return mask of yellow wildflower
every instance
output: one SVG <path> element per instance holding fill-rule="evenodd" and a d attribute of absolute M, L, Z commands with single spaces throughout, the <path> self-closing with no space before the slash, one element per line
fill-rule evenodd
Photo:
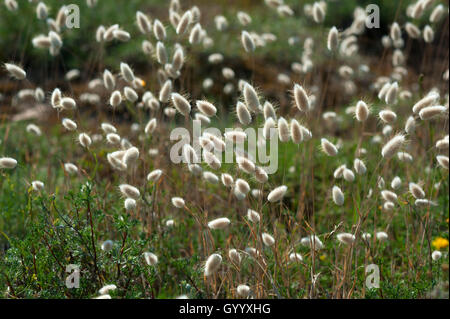
<path fill-rule="evenodd" d="M 435 248 L 439 250 L 443 248 L 445 248 L 449 246 L 449 240 L 441 237 L 438 237 L 433 240 L 432 244 Z"/>

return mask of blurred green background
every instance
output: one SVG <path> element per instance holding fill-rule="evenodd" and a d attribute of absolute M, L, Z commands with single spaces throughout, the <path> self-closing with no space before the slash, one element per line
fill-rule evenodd
<path fill-rule="evenodd" d="M 17 61 L 27 66 L 37 66 L 41 69 L 58 63 L 66 69 L 88 67 L 94 57 L 99 54 L 101 44 L 95 43 L 95 31 L 100 24 L 107 26 L 117 23 L 132 35 L 131 41 L 126 45 L 116 42 L 106 43 L 104 62 L 108 65 L 118 60 L 133 60 L 135 65 L 145 65 L 146 58 L 141 52 L 141 42 L 145 37 L 138 32 L 135 22 L 135 14 L 138 9 L 145 12 L 152 18 L 159 18 L 168 26 L 169 36 L 174 32 L 168 21 L 168 8 L 169 0 L 129 0 L 123 1 L 99 0 L 96 8 L 88 8 L 85 0 L 44 0 L 50 10 L 49 17 L 54 18 L 62 4 L 79 4 L 81 15 L 79 30 L 64 30 L 63 35 L 64 46 L 60 56 L 56 60 L 51 57 L 47 50 L 33 48 L 31 41 L 34 36 L 48 33 L 47 22 L 37 19 L 35 11 L 36 4 L 21 0 L 17 12 L 9 12 L 2 3 L 0 7 L 0 61 Z M 304 15 L 303 6 L 314 1 L 284 0 L 295 12 L 294 17 L 280 18 L 274 10 L 267 7 L 262 0 L 189 0 L 181 2 L 183 11 L 194 5 L 198 6 L 202 13 L 201 23 L 215 40 L 215 45 L 207 51 L 223 52 L 227 57 L 241 52 L 235 48 L 240 45 L 238 41 L 230 41 L 230 37 L 237 37 L 242 27 L 237 23 L 236 12 L 240 10 L 248 12 L 252 17 L 253 21 L 246 29 L 260 33 L 267 32 L 275 33 L 279 40 L 267 47 L 257 50 L 256 54 L 261 57 L 281 61 L 292 61 L 299 58 L 301 45 L 295 46 L 288 45 L 288 37 L 297 36 L 302 40 L 307 36 L 322 36 L 333 24 L 342 30 L 351 24 L 355 7 L 364 7 L 371 3 L 379 4 L 381 12 L 381 29 L 366 31 L 367 37 L 379 37 L 387 32 L 387 27 L 394 19 L 398 10 L 406 10 L 407 5 L 414 1 L 408 0 L 395 1 L 389 0 L 352 0 L 328 1 L 328 11 L 324 24 L 319 27 Z M 231 32 L 224 33 L 219 37 L 214 37 L 214 17 L 221 13 L 229 19 Z M 197 50 L 207 53 L 200 45 Z M 272 19 L 274 23 L 266 23 Z M 375 53 L 378 47 L 373 47 Z"/>

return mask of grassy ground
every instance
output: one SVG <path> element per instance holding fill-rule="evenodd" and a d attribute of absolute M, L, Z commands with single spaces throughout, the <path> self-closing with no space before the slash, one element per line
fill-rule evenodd
<path fill-rule="evenodd" d="M 137 35 L 134 13 L 143 6 L 143 1 L 128 1 L 115 7 L 100 5 L 101 17 L 110 21 L 99 21 L 98 12 L 88 9 L 83 3 L 83 32 L 92 33 L 100 22 L 107 25 L 117 22 L 135 35 L 130 42 L 101 45 L 72 30 L 64 34 L 64 48 L 61 55 L 53 59 L 28 47 L 31 34 L 46 27 L 19 21 L 10 31 L 28 29 L 28 35 L 20 38 L 1 61 L 18 60 L 31 70 L 26 83 L 10 80 L 5 73 L 1 75 L 4 98 L 0 111 L 0 155 L 15 158 L 19 164 L 12 170 L 0 169 L 0 290 L 5 298 L 94 298 L 105 284 L 114 284 L 118 288 L 108 293 L 114 298 L 173 298 L 183 295 L 193 298 L 237 298 L 237 285 L 248 284 L 253 298 L 448 298 L 448 240 L 449 196 L 448 170 L 438 165 L 435 156 L 449 152 L 436 150 L 435 143 L 448 133 L 448 82 L 441 80 L 442 73 L 448 66 L 448 46 L 446 62 L 438 59 L 441 46 L 435 45 L 432 58 L 404 63 L 410 75 L 399 81 L 401 90 L 411 90 L 411 97 L 398 99 L 391 106 L 380 100 L 373 85 L 379 76 L 392 76 L 392 49 L 380 49 L 380 39 L 372 40 L 380 54 L 341 57 L 329 53 L 325 47 L 329 26 L 336 25 L 342 30 L 350 25 L 355 1 L 329 2 L 325 24 L 318 26 L 301 14 L 303 2 L 286 1 L 296 12 L 296 16 L 281 19 L 265 6 L 243 1 L 228 7 L 226 1 L 198 2 L 204 12 L 202 25 L 216 42 L 211 49 L 189 45 L 186 39 L 179 39 L 167 21 L 167 8 L 155 0 L 143 10 L 161 18 L 168 26 L 167 46 L 171 56 L 175 41 L 180 41 L 187 51 L 187 59 L 180 78 L 174 80 L 174 91 L 186 94 L 194 107 L 196 99 L 206 98 L 217 106 L 218 112 L 207 126 L 221 129 L 243 127 L 236 119 L 235 104 L 242 94 L 236 90 L 229 95 L 223 93 L 224 84 L 231 83 L 237 88 L 239 79 L 250 81 L 259 90 L 261 101 L 270 100 L 277 106 L 277 115 L 297 120 L 311 130 L 313 139 L 297 144 L 292 141 L 278 144 L 278 171 L 262 184 L 233 164 L 225 164 L 215 171 L 202 162 L 203 170 L 247 180 L 252 189 L 263 191 L 261 198 L 250 195 L 240 202 L 223 183 L 214 184 L 190 173 L 186 164 L 172 164 L 169 154 L 173 142 L 168 139 L 174 127 L 192 128 L 191 117 L 165 117 L 162 110 L 173 103 L 162 103 L 159 111 L 138 108 L 135 103 L 125 102 L 114 111 L 107 105 L 111 91 L 87 89 L 86 83 L 101 74 L 106 66 L 118 75 L 120 62 L 126 60 L 146 84 L 136 90 L 141 97 L 147 89 L 157 96 L 161 86 L 156 79 L 158 62 L 141 54 L 140 44 L 145 37 Z M 411 154 L 413 162 L 382 158 L 380 149 L 398 132 L 403 132 L 406 119 L 411 115 L 411 107 L 434 87 L 441 91 L 440 103 L 447 106 L 445 115 L 427 122 L 415 115 L 417 128 L 400 150 Z M 56 112 L 46 98 L 44 115 L 25 121 L 11 121 L 12 117 L 36 104 L 32 102 L 17 103 L 12 100 L 18 90 L 42 85 L 48 97 L 56 85 L 78 101 L 78 109 Z M 213 15 L 222 13 L 231 20 L 238 9 L 245 9 L 254 19 L 248 31 L 273 32 L 279 39 L 250 55 L 243 50 L 239 38 L 242 27 L 235 22 L 226 33 L 214 30 Z M 121 148 L 105 142 L 105 135 L 100 126 L 105 121 L 117 127 L 117 133 L 139 149 L 138 162 L 124 171 L 113 170 L 106 155 Z M 291 63 L 300 61 L 306 36 L 315 39 L 314 68 L 306 74 L 295 74 L 290 69 Z M 299 83 L 317 98 L 315 109 L 305 113 L 297 111 L 291 92 L 294 83 Z M 345 163 L 352 170 L 354 158 L 362 158 L 368 171 L 351 182 L 333 177 L 334 170 Z M 383 11 L 384 31 L 400 11 L 398 21 L 408 21 L 404 13 L 407 1 L 399 8 L 390 1 L 380 1 Z M 397 175 L 402 179 L 393 211 L 383 209 L 382 189 L 393 190 L 390 183 Z M 127 211 L 118 185 L 127 183 L 140 190 L 136 208 Z M 347 110 L 363 98 L 371 107 L 370 119 L 362 125 Z M 428 199 L 436 204 L 417 207 L 408 187 L 409 182 L 420 183 Z M 66 281 L 68 264 L 80 265 L 81 273 L 80 289 L 67 289 Z M 390 133 L 382 134 L 384 126 L 377 114 L 388 106 L 398 115 Z M 366 267 L 371 263 L 380 268 L 380 289 L 366 288 Z M 348 94 L 338 70 L 341 65 L 349 65 L 356 71 L 351 79 L 357 90 Z M 213 252 L 222 255 L 221 267 L 211 276 L 204 276 L 205 261 Z M 269 192 L 279 185 L 286 185 L 288 190 L 281 202 L 273 203 L 266 200 Z M 319 148 L 322 136 L 339 146 L 339 155 L 330 157 Z M 318 235 L 324 247 L 316 252 L 301 243 L 302 238 L 314 234 Z M 83 132 L 104 137 L 87 148 L 81 146 L 77 137 Z M 82 71 L 81 79 L 70 83 L 61 78 L 60 73 L 74 67 Z M 223 230 L 210 229 L 207 222 L 220 217 L 228 217 L 232 223 Z M 80 94 L 87 91 L 98 93 L 101 102 L 93 105 L 79 101 Z M 341 187 L 345 195 L 344 205 L 335 205 L 331 192 L 334 185 Z M 1 11 L 0 30 L 5 34 L 15 16 Z M 207 57 L 214 52 L 224 53 L 225 61 L 218 66 L 206 64 Z M 60 123 L 63 117 L 75 120 L 79 126 L 75 132 L 66 131 Z M 226 82 L 221 75 L 221 67 L 233 67 L 236 78 Z M 152 134 L 145 134 L 143 128 L 151 118 L 158 118 L 158 126 Z M 260 213 L 262 222 L 254 224 L 246 218 L 248 208 Z M 349 245 L 336 240 L 339 233 L 355 234 L 355 241 Z M 233 263 L 227 255 L 232 247 L 241 252 L 241 264 Z M 156 169 L 164 171 L 158 182 L 147 182 L 146 175 Z M 260 238 L 264 231 L 275 237 L 275 245 L 266 246 Z M 149 265 L 143 256 L 143 252 L 153 252 L 158 258 L 157 265 Z M 258 128 L 265 124 L 262 114 L 256 114 L 250 127 Z M 201 87 L 206 76 L 214 79 L 214 86 L 208 92 Z M 182 209 L 174 208 L 171 198 L 181 196 L 186 204 Z M 80 170 L 72 176 L 63 167 L 68 162 L 74 163 Z M 39 137 L 26 129 L 32 123 L 40 126 L 42 133 Z M 280 73 L 289 74 L 289 84 L 280 84 L 275 78 Z M 32 189 L 31 181 L 44 181 L 43 190 Z M 324 111 L 335 111 L 336 117 L 330 121 L 323 118 Z M 405 37 L 406 50 L 414 51 L 416 44 Z M 3 35 L 0 47 L 6 47 L 14 40 Z M 387 232 L 388 241 L 377 240 L 377 232 Z M 287 45 L 291 36 L 299 36 L 300 44 Z M 108 239 L 114 241 L 111 251 L 101 247 Z M 245 250 L 250 246 L 261 252 L 253 257 Z M 291 261 L 290 254 L 301 253 L 302 261 Z M 432 252 L 442 251 L 442 258 L 433 261 Z M 370 72 L 357 71 L 362 64 L 368 64 Z M 373 237 L 366 241 L 360 236 L 369 232 Z M 378 177 L 384 178 L 385 186 L 379 186 Z M 118 77 L 118 88 L 127 84 Z M 27 15 L 33 14 L 33 7 L 26 7 Z M 351 20 L 339 23 L 341 15 Z M 131 128 L 132 123 L 140 125 L 137 131 Z M 439 29 L 449 21 L 447 15 Z M 448 33 L 439 34 L 444 41 Z"/>

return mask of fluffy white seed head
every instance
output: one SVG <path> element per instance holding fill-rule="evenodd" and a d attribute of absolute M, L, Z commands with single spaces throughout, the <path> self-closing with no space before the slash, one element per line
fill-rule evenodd
<path fill-rule="evenodd" d="M 232 187 L 234 181 L 232 176 L 226 173 L 222 173 L 221 178 L 221 180 L 224 186 L 227 187 Z"/>
<path fill-rule="evenodd" d="M 248 209 L 247 214 L 247 218 L 253 223 L 257 223 L 259 222 L 261 218 L 259 213 L 251 209 Z"/>
<path fill-rule="evenodd" d="M 397 117 L 396 113 L 390 110 L 383 110 L 379 112 L 379 116 L 381 120 L 385 123 L 390 124 L 394 123 L 396 121 Z"/>
<path fill-rule="evenodd" d="M 37 48 L 44 49 L 49 49 L 51 46 L 51 42 L 49 37 L 45 35 L 41 34 L 36 36 L 32 39 L 32 45 Z"/>
<path fill-rule="evenodd" d="M 43 20 L 47 18 L 48 14 L 48 9 L 44 2 L 39 2 L 36 8 L 36 14 L 38 19 Z"/>
<path fill-rule="evenodd" d="M 338 241 L 346 245 L 352 245 L 355 240 L 356 239 L 354 235 L 349 233 L 340 233 L 336 236 L 338 240 Z"/>
<path fill-rule="evenodd" d="M 185 98 L 181 95 L 177 93 L 172 93 L 171 95 L 171 99 L 174 106 L 177 110 L 177 111 L 183 115 L 188 116 L 191 110 L 191 108 L 190 104 L 186 98 Z"/>
<path fill-rule="evenodd" d="M 33 190 L 36 191 L 40 191 L 44 189 L 44 183 L 40 181 L 32 181 L 31 184 Z"/>
<path fill-rule="evenodd" d="M 257 166 L 255 169 L 254 176 L 256 180 L 260 183 L 264 183 L 268 181 L 268 175 L 266 171 L 262 168 Z"/>
<path fill-rule="evenodd" d="M 62 120 L 62 124 L 66 130 L 67 129 L 69 131 L 73 131 L 77 129 L 77 125 L 76 122 L 72 121 L 72 120 L 67 118 L 63 118 Z"/>
<path fill-rule="evenodd" d="M 345 181 L 346 180 L 348 182 L 353 182 L 355 180 L 355 176 L 352 170 L 345 168 L 343 171 L 342 175 Z"/>
<path fill-rule="evenodd" d="M 333 175 L 335 179 L 339 179 L 343 177 L 343 173 L 346 168 L 347 168 L 345 164 L 342 164 L 344 165 L 341 165 L 334 171 Z"/>
<path fill-rule="evenodd" d="M 441 19 L 445 12 L 444 6 L 441 4 L 440 4 L 436 6 L 431 13 L 429 19 L 431 23 L 435 23 L 439 21 Z"/>
<path fill-rule="evenodd" d="M 76 108 L 76 104 L 75 100 L 69 97 L 63 97 L 65 98 L 61 98 L 58 105 L 64 109 L 67 110 L 75 109 Z"/>
<path fill-rule="evenodd" d="M 435 146 L 436 146 L 437 149 L 442 150 L 448 150 L 449 148 L 449 137 L 447 134 L 444 138 L 437 141 Z"/>
<path fill-rule="evenodd" d="M 423 33 L 424 42 L 429 43 L 433 42 L 434 38 L 434 32 L 431 26 L 427 25 L 424 28 Z"/>
<path fill-rule="evenodd" d="M 258 95 L 254 87 L 247 83 L 244 86 L 243 90 L 243 94 L 246 106 L 251 111 L 257 113 L 259 112 L 261 108 Z"/>
<path fill-rule="evenodd" d="M 43 90 L 41 90 L 43 89 L 39 87 L 35 89 L 34 94 L 37 101 L 42 103 L 43 101 L 44 103 L 45 98 L 45 94 Z"/>
<path fill-rule="evenodd" d="M 115 29 L 114 31 L 113 29 L 113 37 L 118 40 L 124 42 L 130 41 L 131 37 L 130 33 L 124 30 L 119 29 Z"/>
<path fill-rule="evenodd" d="M 439 116 L 442 115 L 448 111 L 448 110 L 445 106 L 441 106 L 437 105 L 438 106 L 428 106 L 421 109 L 419 113 L 419 117 L 423 120 L 429 120 Z"/>
<path fill-rule="evenodd" d="M 421 34 L 421 32 L 419 28 L 414 24 L 410 22 L 407 22 L 405 25 L 405 29 L 407 33 L 411 38 L 416 39 L 420 38 Z"/>
<path fill-rule="evenodd" d="M 401 38 L 401 30 L 399 24 L 396 22 L 394 22 L 391 26 L 390 32 L 390 36 L 391 38 L 394 42 L 400 40 Z"/>
<path fill-rule="evenodd" d="M 98 43 L 99 41 L 99 43 L 104 41 L 105 40 L 105 36 L 106 28 L 102 25 L 101 25 L 96 29 L 95 38 Z"/>
<path fill-rule="evenodd" d="M 272 117 L 275 121 L 277 118 L 276 113 L 274 108 L 272 104 L 270 102 L 266 101 L 264 104 L 263 109 L 264 119 L 266 120 L 270 117 Z"/>
<path fill-rule="evenodd" d="M 183 198 L 179 197 L 172 197 L 171 201 L 174 207 L 179 208 L 183 208 L 185 206 L 185 202 Z"/>
<path fill-rule="evenodd" d="M 413 108 L 412 109 L 413 113 L 417 114 L 424 108 L 432 105 L 439 101 L 439 94 L 434 92 L 433 92 L 424 97 L 414 104 Z"/>
<path fill-rule="evenodd" d="M 163 25 L 159 19 L 155 19 L 155 20 L 153 24 L 153 31 L 156 38 L 156 39 L 160 41 L 165 40 L 166 36 L 166 31 Z"/>
<path fill-rule="evenodd" d="M 389 237 L 387 233 L 385 232 L 377 232 L 376 235 L 377 240 L 382 241 L 382 242 L 387 241 Z"/>
<path fill-rule="evenodd" d="M 274 237 L 267 233 L 262 233 L 262 240 L 265 245 L 271 247 L 269 246 L 273 246 L 275 244 L 275 240 Z"/>
<path fill-rule="evenodd" d="M 438 155 L 437 157 L 436 155 L 436 159 L 439 165 L 443 168 L 447 170 L 449 169 L 449 157 L 447 156 L 442 155 Z"/>
<path fill-rule="evenodd" d="M 390 88 L 391 87 L 391 83 L 390 82 L 386 82 L 381 88 L 379 91 L 378 96 L 379 99 L 381 100 L 385 99 L 385 95 L 386 97 L 387 92 Z"/>
<path fill-rule="evenodd" d="M 109 71 L 110 70 L 105 69 L 103 75 L 103 80 L 105 88 L 110 91 L 114 89 L 116 82 L 114 75 Z"/>
<path fill-rule="evenodd" d="M 385 100 L 386 104 L 391 105 L 389 104 L 393 104 L 396 102 L 399 89 L 398 84 L 397 82 L 394 82 L 389 88 L 386 93 Z"/>
<path fill-rule="evenodd" d="M 322 249 L 324 246 L 322 242 L 318 236 L 314 235 L 309 235 L 311 236 L 303 237 L 300 242 L 303 246 L 304 246 L 308 247 L 317 251 Z"/>
<path fill-rule="evenodd" d="M 136 14 L 136 20 L 139 30 L 142 34 L 147 34 L 151 32 L 152 31 L 152 27 L 151 22 L 147 15 L 140 11 L 137 11 Z"/>
<path fill-rule="evenodd" d="M 338 150 L 337 147 L 328 140 L 326 138 L 322 138 L 321 141 L 321 148 L 323 152 L 329 156 L 335 156 L 338 154 Z"/>
<path fill-rule="evenodd" d="M 113 291 L 117 289 L 117 286 L 113 284 L 109 284 L 104 286 L 99 290 L 99 294 L 101 295 L 105 295 L 109 294 L 110 291 Z"/>
<path fill-rule="evenodd" d="M 208 227 L 211 229 L 217 230 L 218 229 L 223 229 L 230 225 L 231 221 L 227 218 L 223 217 L 223 218 L 214 219 L 208 223 Z"/>
<path fill-rule="evenodd" d="M 354 169 L 357 174 L 362 175 L 366 173 L 367 169 L 363 161 L 357 158 L 354 161 Z"/>
<path fill-rule="evenodd" d="M 311 139 L 312 138 L 312 134 L 310 130 L 305 127 L 301 125 L 302 135 L 303 141 L 307 141 Z"/>
<path fill-rule="evenodd" d="M 134 102 L 138 100 L 138 95 L 134 89 L 130 87 L 125 87 L 124 90 L 124 95 L 127 100 L 131 102 Z"/>
<path fill-rule="evenodd" d="M 296 119 L 292 119 L 290 123 L 290 135 L 292 139 L 293 142 L 297 144 L 301 143 L 303 140 L 303 136 L 300 124 L 298 122 Z"/>
<path fill-rule="evenodd" d="M 200 112 L 209 117 L 211 117 L 215 115 L 217 111 L 217 108 L 211 103 L 207 101 L 203 100 L 197 100 L 196 103 L 196 105 Z"/>
<path fill-rule="evenodd" d="M 33 124 L 28 124 L 26 128 L 26 131 L 29 133 L 36 134 L 34 135 L 40 136 L 42 135 L 42 131 L 41 130 L 37 125 Z"/>
<path fill-rule="evenodd" d="M 166 48 L 163 42 L 159 41 L 158 41 L 156 45 L 156 57 L 159 64 L 164 65 L 168 63 L 168 57 Z"/>
<path fill-rule="evenodd" d="M 128 198 L 139 199 L 140 195 L 140 190 L 135 187 L 128 184 L 120 184 L 119 187 L 120 192 L 126 197 Z"/>
<path fill-rule="evenodd" d="M 391 191 L 387 190 L 383 190 L 382 192 L 381 190 L 381 195 L 384 200 L 388 201 L 393 202 L 393 203 L 397 201 L 397 194 Z"/>
<path fill-rule="evenodd" d="M 295 83 L 293 92 L 295 103 L 298 109 L 303 112 L 308 111 L 310 108 L 310 100 L 306 92 L 303 87 L 298 84 L 296 84 Z"/>
<path fill-rule="evenodd" d="M 64 166 L 65 171 L 69 174 L 72 175 L 74 175 L 78 173 L 78 167 L 76 166 L 72 163 L 65 163 Z M 0 162 L 1 164 L 1 160 Z"/>
<path fill-rule="evenodd" d="M 326 12 L 325 13 L 324 7 L 318 2 L 313 3 L 312 14 L 314 20 L 316 23 L 320 23 L 324 21 Z"/>
<path fill-rule="evenodd" d="M 251 19 L 250 15 L 245 12 L 241 11 L 239 11 L 238 13 L 237 11 L 237 16 L 238 20 L 241 25 L 245 26 L 251 23 L 252 19 Z"/>
<path fill-rule="evenodd" d="M 117 131 L 117 129 L 112 125 L 108 123 L 102 123 L 101 125 L 101 129 L 103 130 L 105 134 L 114 133 L 118 132 Z"/>
<path fill-rule="evenodd" d="M 26 72 L 20 67 L 14 64 L 10 63 L 5 63 L 4 65 L 9 74 L 14 78 L 18 80 L 22 80 L 26 78 Z"/>
<path fill-rule="evenodd" d="M 124 202 L 124 206 L 126 210 L 127 211 L 131 211 L 135 210 L 136 206 L 137 206 L 136 201 L 135 199 L 131 198 L 126 198 Z"/>
<path fill-rule="evenodd" d="M 367 105 L 364 101 L 360 100 L 356 105 L 355 110 L 355 116 L 358 121 L 362 122 L 366 121 L 370 113 L 369 107 Z"/>
<path fill-rule="evenodd" d="M 442 253 L 439 251 L 433 251 L 432 253 L 432 257 L 433 261 L 437 261 L 438 260 L 442 257 Z"/>
<path fill-rule="evenodd" d="M 277 202 L 283 199 L 287 191 L 287 186 L 283 185 L 272 190 L 269 194 L 267 198 L 268 201 L 274 203 L 272 202 Z"/>
<path fill-rule="evenodd" d="M 339 43 L 339 33 L 336 27 L 334 25 L 330 30 L 328 34 L 327 43 L 327 47 L 329 51 L 336 51 L 338 47 Z"/>
<path fill-rule="evenodd" d="M 0 169 L 12 169 L 16 167 L 17 166 L 17 162 L 14 158 L 8 157 L 1 157 L 0 160 Z"/>
<path fill-rule="evenodd" d="M 345 201 L 344 194 L 340 188 L 341 187 L 339 187 L 335 185 L 332 190 L 332 195 L 333 201 L 334 201 L 336 205 L 341 206 L 344 204 L 344 199 Z"/>
<path fill-rule="evenodd" d="M 121 62 L 120 65 L 121 74 L 122 76 L 127 82 L 132 83 L 135 79 L 134 73 L 130 67 L 127 63 Z"/>
<path fill-rule="evenodd" d="M 161 169 L 157 169 L 155 170 L 154 170 L 147 175 L 147 181 L 152 182 L 157 182 L 161 178 L 163 171 Z"/>
<path fill-rule="evenodd" d="M 241 41 L 244 48 L 246 52 L 253 52 L 255 49 L 255 43 L 252 37 L 248 32 L 244 30 L 241 34 Z"/>
<path fill-rule="evenodd" d="M 297 253 L 291 253 L 289 256 L 289 260 L 293 263 L 301 263 L 303 260 L 303 258 L 301 254 Z"/>
<path fill-rule="evenodd" d="M 171 96 L 172 90 L 172 81 L 170 80 L 166 80 L 162 86 L 160 91 L 159 94 L 159 101 L 162 102 L 168 102 Z"/>
<path fill-rule="evenodd" d="M 188 27 L 192 20 L 192 16 L 191 11 L 186 11 L 181 18 L 177 26 L 176 31 L 177 34 L 180 35 L 185 33 Z"/>
<path fill-rule="evenodd" d="M 391 185 L 392 189 L 397 190 L 401 187 L 402 182 L 400 178 L 401 177 L 396 176 L 396 178 L 395 176 L 391 182 Z"/>
<path fill-rule="evenodd" d="M 158 262 L 158 258 L 154 253 L 148 252 L 144 252 L 143 255 L 145 260 L 147 264 L 147 265 L 151 266 L 155 266 Z"/>
<path fill-rule="evenodd" d="M 409 189 L 410 193 L 415 197 L 413 198 L 420 199 L 425 198 L 425 193 L 421 186 L 415 183 L 411 182 L 409 184 Z"/>
<path fill-rule="evenodd" d="M 246 285 L 240 284 L 236 289 L 237 294 L 239 297 L 246 298 L 249 296 L 250 292 L 250 287 Z"/>
<path fill-rule="evenodd" d="M 288 142 L 290 139 L 290 132 L 288 122 L 282 117 L 281 116 L 278 120 L 278 135 L 281 142 Z"/>
<path fill-rule="evenodd" d="M 172 68 L 176 71 L 182 70 L 181 69 L 184 63 L 185 58 L 184 57 L 184 53 L 182 48 L 177 48 L 173 56 L 172 63 Z"/>
<path fill-rule="evenodd" d="M 192 29 L 189 36 L 189 43 L 192 44 L 198 44 L 201 40 L 202 28 L 200 24 L 198 23 L 196 23 L 194 27 Z"/>
<path fill-rule="evenodd" d="M 203 172 L 203 178 L 208 182 L 213 184 L 217 184 L 219 181 L 219 179 L 217 175 L 211 172 L 207 171 L 205 172 Z"/>
<path fill-rule="evenodd" d="M 238 165 L 239 169 L 249 174 L 253 174 L 256 168 L 255 164 L 249 159 L 242 156 L 236 156 L 236 161 Z"/>
<path fill-rule="evenodd" d="M 241 254 L 235 249 L 230 249 L 228 254 L 230 261 L 236 265 L 239 265 L 241 261 Z"/>
<path fill-rule="evenodd" d="M 89 135 L 85 133 L 80 133 L 78 137 L 79 142 L 82 147 L 87 148 L 92 144 L 92 141 Z"/>
<path fill-rule="evenodd" d="M 122 97 L 120 91 L 117 90 L 113 92 L 112 93 L 109 100 L 109 104 L 114 108 L 118 107 L 121 103 L 122 101 Z"/>
<path fill-rule="evenodd" d="M 136 147 L 132 147 L 128 149 L 127 149 L 124 155 L 123 160 L 124 164 L 128 166 L 132 165 L 137 162 L 137 161 L 139 158 L 139 151 Z"/>
<path fill-rule="evenodd" d="M 215 273 L 220 267 L 222 260 L 222 259 L 221 255 L 217 254 L 211 254 L 213 255 L 209 256 L 207 260 L 206 259 L 204 274 L 205 276 L 209 276 Z"/>
<path fill-rule="evenodd" d="M 248 125 L 251 123 L 252 119 L 251 113 L 250 113 L 245 104 L 239 101 L 238 101 L 236 105 L 236 112 L 239 122 L 244 125 Z"/>
<path fill-rule="evenodd" d="M 405 142 L 405 138 L 403 134 L 398 134 L 388 141 L 383 147 L 381 153 L 384 158 L 390 158 L 395 155 L 395 154 L 402 146 Z"/>
<path fill-rule="evenodd" d="M 146 125 L 144 129 L 144 132 L 148 135 L 153 133 L 157 127 L 157 120 L 156 118 L 152 118 Z"/>
<path fill-rule="evenodd" d="M 435 206 L 439 205 L 435 202 L 431 201 L 427 199 L 416 199 L 414 203 L 414 205 L 420 208 L 426 208 L 431 206 Z"/>
<path fill-rule="evenodd" d="M 415 132 L 416 124 L 415 120 L 413 116 L 409 116 L 405 124 L 405 132 L 410 135 L 411 135 Z"/>
<path fill-rule="evenodd" d="M 235 183 L 235 188 L 241 193 L 245 195 L 250 191 L 250 187 L 248 183 L 245 180 L 241 179 L 237 179 Z"/>
<path fill-rule="evenodd" d="M 265 139 L 269 139 L 273 137 L 277 133 L 275 120 L 271 117 L 270 117 L 265 121 L 263 129 L 263 136 Z"/>

